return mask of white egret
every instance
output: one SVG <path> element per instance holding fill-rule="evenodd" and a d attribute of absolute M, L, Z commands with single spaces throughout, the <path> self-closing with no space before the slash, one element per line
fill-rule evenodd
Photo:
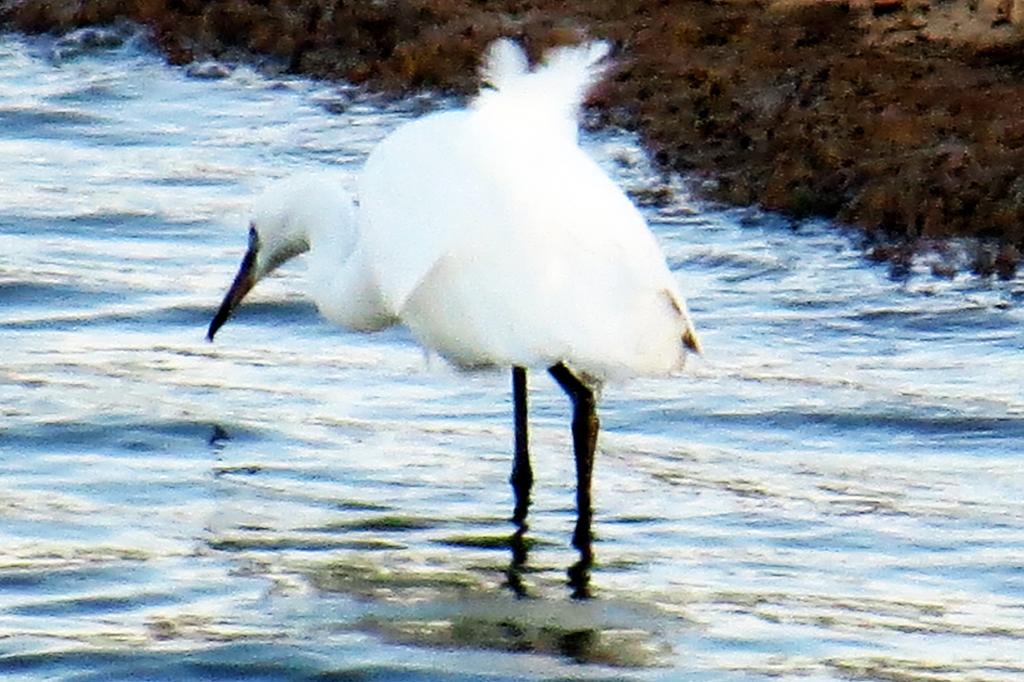
<path fill-rule="evenodd" d="M 577 143 L 577 116 L 587 89 L 600 76 L 607 47 L 602 43 L 555 50 L 533 71 L 518 45 L 499 39 L 487 53 L 483 73 L 490 86 L 466 108 L 431 114 L 400 127 L 373 150 L 360 177 L 358 220 L 353 222 L 351 201 L 341 193 L 308 181 L 271 194 L 254 215 L 248 254 L 209 330 L 210 339 L 258 279 L 289 258 L 309 250 L 312 297 L 324 315 L 352 329 L 373 329 L 401 320 L 420 343 L 462 368 L 512 367 L 515 422 L 515 460 L 512 481 L 516 496 L 515 520 L 524 528 L 532 477 L 527 449 L 526 368 L 546 368 L 574 403 L 572 429 L 577 478 L 577 525 L 572 539 L 587 567 L 591 557 L 591 480 L 598 425 L 595 391 L 605 379 L 671 374 L 682 367 L 687 351 L 699 352 L 699 343 L 678 285 L 640 211 Z"/>

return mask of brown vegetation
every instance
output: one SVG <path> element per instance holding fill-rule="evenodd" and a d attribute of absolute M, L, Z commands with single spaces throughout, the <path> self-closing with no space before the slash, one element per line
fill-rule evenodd
<path fill-rule="evenodd" d="M 1018 0 L 937 1 L 933 0 L 595 0 L 589 2 L 505 0 L 483 3 L 466 0 L 331 1 L 327 0 L 97 0 L 0 2 L 0 22 L 24 31 L 61 30 L 127 18 L 146 25 L 171 62 L 180 64 L 211 56 L 223 59 L 262 57 L 289 71 L 351 81 L 389 92 L 428 89 L 464 93 L 475 89 L 477 63 L 483 47 L 498 35 L 520 36 L 534 57 L 553 44 L 579 41 L 584 35 L 609 39 L 617 46 L 617 68 L 592 98 L 603 122 L 638 130 L 659 165 L 714 180 L 703 184 L 714 198 L 740 204 L 756 203 L 797 216 L 828 216 L 861 227 L 878 242 L 905 242 L 956 235 L 991 237 L 1003 244 L 993 268 L 1012 276 L 1024 242 L 1024 38 L 1018 24 L 1024 12 Z M 905 249 L 884 247 L 877 253 L 905 253 Z"/>

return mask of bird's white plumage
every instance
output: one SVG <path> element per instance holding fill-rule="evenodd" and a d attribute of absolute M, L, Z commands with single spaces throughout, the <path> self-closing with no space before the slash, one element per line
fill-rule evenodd
<path fill-rule="evenodd" d="M 525 58 L 514 44 L 502 40 L 490 50 L 484 72 L 496 89 L 484 93 L 467 109 L 430 115 L 401 127 L 377 147 L 368 160 L 359 183 L 360 217 L 368 260 L 385 306 L 396 313 L 422 343 L 461 366 L 489 365 L 547 367 L 560 362 L 597 379 L 668 373 L 681 367 L 685 354 L 683 338 L 696 339 L 681 294 L 643 217 L 623 192 L 577 144 L 576 116 L 586 89 L 601 71 L 599 61 L 608 49 L 602 44 L 557 50 L 534 72 L 527 71 Z"/>

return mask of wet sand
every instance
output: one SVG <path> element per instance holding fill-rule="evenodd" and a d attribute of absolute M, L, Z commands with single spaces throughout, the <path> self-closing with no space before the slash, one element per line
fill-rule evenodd
<path fill-rule="evenodd" d="M 978 274 L 1014 277 L 1024 242 L 1024 35 L 1022 3 L 1007 1 L 853 0 L 849 2 L 794 0 L 597 0 L 585 3 L 503 0 L 484 4 L 465 0 L 336 3 L 323 0 L 260 2 L 253 0 L 88 0 L 78 3 L 0 2 L 1 24 L 27 32 L 58 31 L 128 19 L 144 24 L 172 64 L 208 60 L 257 62 L 266 68 L 350 81 L 391 94 L 419 91 L 472 93 L 480 52 L 497 35 L 521 37 L 535 58 L 548 47 L 593 36 L 614 41 L 617 67 L 591 97 L 592 123 L 635 129 L 660 167 L 688 174 L 703 197 L 738 205 L 758 205 L 799 218 L 821 216 L 861 228 L 871 256 L 900 263 L 922 249 L 943 250 L 945 237 L 968 236 L 991 240 L 966 263 Z M 934 267 L 935 274 L 952 275 L 956 264 Z"/>

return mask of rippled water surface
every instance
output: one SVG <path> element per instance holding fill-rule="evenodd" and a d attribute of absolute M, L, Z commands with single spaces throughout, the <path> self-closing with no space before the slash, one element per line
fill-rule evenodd
<path fill-rule="evenodd" d="M 374 142 L 430 103 L 384 106 L 354 92 L 299 80 L 272 80 L 240 68 L 220 81 L 190 77 L 134 45 L 82 53 L 5 34 L 0 45 L 0 678 L 16 680 L 354 679 L 729 679 L 1024 680 L 1024 360 L 1024 282 L 898 277 L 867 261 L 842 231 L 748 212 L 716 211 L 689 202 L 681 185 L 667 205 L 645 209 L 691 302 L 708 353 L 679 378 L 606 387 L 595 483 L 597 551 L 590 600 L 573 600 L 564 578 L 572 562 L 573 472 L 565 398 L 543 372 L 531 375 L 532 445 L 537 475 L 522 599 L 508 585 L 511 425 L 508 377 L 502 372 L 462 375 L 425 356 L 401 329 L 365 336 L 344 333 L 321 321 L 303 297 L 301 264 L 264 283 L 211 345 L 202 336 L 244 250 L 247 202 L 266 181 L 301 169 L 338 167 L 352 179 Z M 586 145 L 625 186 L 642 193 L 655 182 L 629 138 L 590 135 Z"/>

